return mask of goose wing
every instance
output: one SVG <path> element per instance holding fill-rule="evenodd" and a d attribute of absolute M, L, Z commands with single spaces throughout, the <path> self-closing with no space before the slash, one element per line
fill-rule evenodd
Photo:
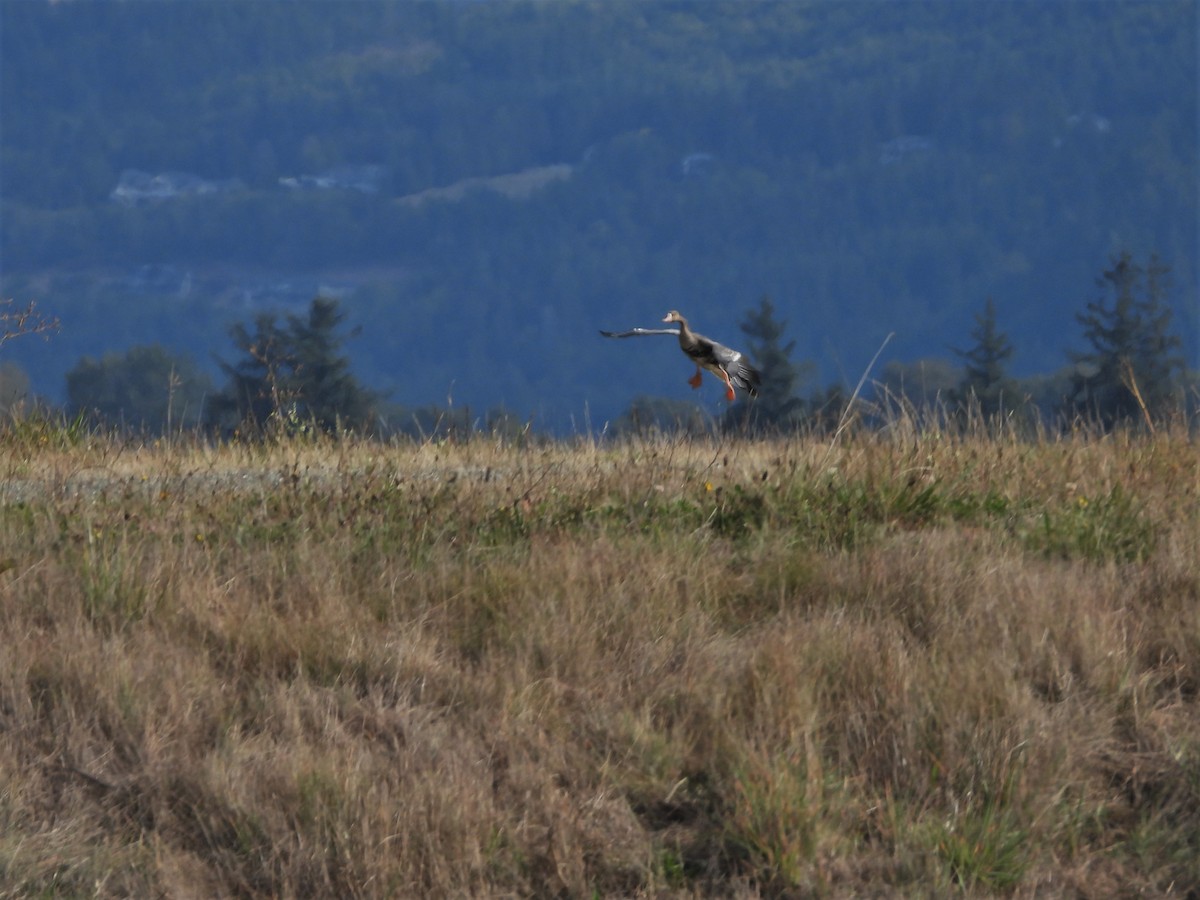
<path fill-rule="evenodd" d="M 649 329 L 640 327 L 618 332 L 600 330 L 600 335 L 610 338 L 623 338 L 635 336 L 656 335 L 673 335 L 678 336 L 678 329 Z"/>
<path fill-rule="evenodd" d="M 699 346 L 697 350 L 697 358 L 701 356 L 727 370 L 738 363 L 743 357 L 742 353 L 713 340 L 699 336 Z"/>
<path fill-rule="evenodd" d="M 703 335 L 692 332 L 693 341 L 683 346 L 685 353 L 702 366 L 711 367 L 717 367 L 727 370 L 735 366 L 743 357 L 742 353 Z"/>

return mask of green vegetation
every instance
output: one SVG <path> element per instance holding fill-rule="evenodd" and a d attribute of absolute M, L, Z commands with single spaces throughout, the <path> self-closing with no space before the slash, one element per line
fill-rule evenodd
<path fill-rule="evenodd" d="M 924 430 L 897 420 L 883 434 L 848 428 L 838 440 L 631 440 L 605 446 L 483 439 L 385 443 L 311 433 L 258 442 L 129 444 L 74 423 L 27 419 L 0 431 L 0 774 L 0 886 L 11 895 L 657 896 L 1074 896 L 1186 894 L 1200 886 L 1200 617 L 1200 459 L 1195 442 L 1176 429 L 1082 433 L 1044 441 Z"/>
<path fill-rule="evenodd" d="M 212 381 L 189 357 L 172 355 L 160 345 L 132 347 L 123 354 L 109 353 L 99 360 L 85 357 L 67 374 L 67 415 L 89 417 L 102 427 L 121 426 L 154 434 L 169 434 L 178 430 L 193 430 L 202 423 L 205 404 L 212 396 Z"/>

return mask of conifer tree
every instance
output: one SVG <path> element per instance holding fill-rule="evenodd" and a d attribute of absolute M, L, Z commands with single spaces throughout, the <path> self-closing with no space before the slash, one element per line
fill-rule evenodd
<path fill-rule="evenodd" d="M 970 334 L 975 343 L 966 350 L 954 348 L 954 353 L 964 361 L 964 374 L 952 398 L 959 406 L 976 408 L 986 418 L 1014 408 L 1017 398 L 1016 383 L 1007 376 L 1007 364 L 1014 351 L 1010 340 L 997 326 L 994 300 L 990 297 L 986 300 L 983 312 L 976 314 L 976 325 Z"/>
<path fill-rule="evenodd" d="M 783 343 L 782 339 L 788 323 L 776 319 L 774 304 L 768 296 L 764 296 L 756 309 L 750 311 L 739 327 L 747 337 L 748 353 L 752 362 L 761 372 L 762 380 L 754 406 L 753 425 L 758 428 L 788 429 L 798 425 L 803 411 L 803 402 L 795 393 L 798 382 L 806 379 L 808 367 L 792 364 L 790 357 L 795 345 L 794 340 Z"/>
<path fill-rule="evenodd" d="M 208 409 L 209 424 L 221 427 L 251 426 L 261 428 L 274 417 L 281 416 L 293 400 L 287 377 L 290 368 L 285 339 L 274 314 L 262 313 L 255 317 L 252 330 L 242 323 L 237 323 L 230 328 L 230 336 L 241 357 L 235 364 L 219 363 L 228 380 L 226 388 L 212 398 Z"/>
<path fill-rule="evenodd" d="M 360 386 L 349 370 L 349 360 L 339 353 L 343 337 L 337 332 L 344 319 L 336 300 L 318 297 L 312 301 L 307 316 L 288 315 L 282 326 L 274 314 L 261 314 L 255 318 L 252 330 L 239 323 L 230 330 L 232 340 L 242 356 L 235 364 L 221 363 L 229 381 L 226 389 L 210 403 L 210 424 L 226 427 L 246 423 L 262 428 L 272 421 L 291 427 L 316 426 L 324 430 L 369 427 L 376 397 Z"/>
<path fill-rule="evenodd" d="M 1072 378 L 1071 412 L 1093 416 L 1106 427 L 1124 421 L 1145 419 L 1150 422 L 1166 414 L 1176 401 L 1184 364 L 1181 338 L 1171 331 L 1172 311 L 1166 301 L 1169 270 L 1154 254 L 1144 268 L 1126 251 L 1113 258 L 1111 266 L 1096 283 L 1111 299 L 1111 305 L 1104 296 L 1087 304 L 1085 312 L 1076 315 L 1091 350 L 1071 354 L 1074 370 Z"/>
<path fill-rule="evenodd" d="M 347 427 L 358 427 L 370 423 L 374 401 L 373 395 L 361 387 L 350 371 L 349 359 L 337 352 L 343 340 L 337 332 L 345 318 L 336 300 L 318 297 L 312 301 L 306 317 L 288 315 L 287 341 L 290 353 L 291 381 L 297 400 L 297 413 L 302 419 L 311 420 L 324 429 L 331 429 L 340 424 Z"/>

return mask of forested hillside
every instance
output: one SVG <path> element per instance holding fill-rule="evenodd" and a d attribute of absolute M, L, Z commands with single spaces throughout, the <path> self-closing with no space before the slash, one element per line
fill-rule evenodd
<path fill-rule="evenodd" d="M 611 420 L 642 393 L 690 400 L 686 362 L 666 343 L 603 343 L 595 329 L 651 324 L 677 306 L 703 331 L 736 342 L 744 313 L 768 295 L 796 341 L 795 360 L 815 362 L 813 386 L 855 381 L 889 332 L 888 360 L 951 355 L 988 299 L 1014 347 L 1013 370 L 1022 375 L 1059 369 L 1081 338 L 1077 319 L 1115 253 L 1157 254 L 1172 271 L 1171 301 L 1189 365 L 1197 367 L 1197 5 L 1191 2 L 1031 3 L 26 3 L 0 5 L 0 274 L 3 297 L 37 301 L 64 323 L 52 341 L 12 341 L 3 354 L 29 371 L 36 391 L 59 399 L 65 374 L 81 357 L 156 342 L 210 365 L 230 354 L 229 327 L 264 311 L 296 312 L 320 293 L 342 298 L 350 323 L 363 329 L 347 346 L 360 380 L 402 405 L 502 406 L 559 428 Z M 725 403 L 711 381 L 699 400 L 717 412 Z"/>

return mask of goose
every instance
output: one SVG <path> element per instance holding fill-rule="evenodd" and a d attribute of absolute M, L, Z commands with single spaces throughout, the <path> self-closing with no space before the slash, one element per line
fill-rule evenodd
<path fill-rule="evenodd" d="M 695 374 L 687 380 L 694 390 L 701 386 L 702 370 L 706 369 L 722 380 L 726 387 L 726 399 L 731 402 L 735 400 L 735 386 L 740 387 L 752 397 L 757 396 L 761 380 L 761 373 L 747 362 L 742 353 L 692 331 L 685 317 L 676 310 L 670 310 L 662 321 L 679 325 L 678 330 L 671 328 L 634 328 L 623 332 L 599 331 L 604 337 L 621 338 L 650 335 L 677 335 L 682 350 L 697 366 Z"/>

